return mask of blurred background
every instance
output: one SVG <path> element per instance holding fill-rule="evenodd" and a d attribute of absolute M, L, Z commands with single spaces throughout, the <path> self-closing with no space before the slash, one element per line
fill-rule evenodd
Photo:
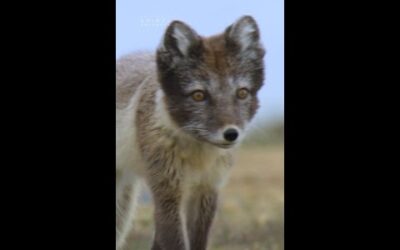
<path fill-rule="evenodd" d="M 251 1 L 237 0 L 224 0 L 216 1 L 206 0 L 194 2 L 179 0 L 160 1 L 150 0 L 143 1 L 125 0 L 116 0 L 116 58 L 128 53 L 138 50 L 145 50 L 154 51 L 159 43 L 167 25 L 173 20 L 181 20 L 188 24 L 201 35 L 208 36 L 223 32 L 226 27 L 230 25 L 242 15 L 252 15 L 258 23 L 261 33 L 261 39 L 267 51 L 265 58 L 266 72 L 264 86 L 259 92 L 260 108 L 244 143 L 237 151 L 236 162 L 230 178 L 221 195 L 221 201 L 212 230 L 209 248 L 213 250 L 283 250 L 283 192 L 283 175 L 284 153 L 283 149 L 284 129 L 284 6 L 283 0 L 255 0 Z M 149 249 L 153 231 L 152 215 L 153 211 L 150 195 L 146 191 L 141 197 L 135 224 L 135 230 L 131 236 L 132 246 L 131 250 Z"/>

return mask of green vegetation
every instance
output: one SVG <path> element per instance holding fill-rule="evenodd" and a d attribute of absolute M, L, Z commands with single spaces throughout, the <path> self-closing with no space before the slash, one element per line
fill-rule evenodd
<path fill-rule="evenodd" d="M 268 123 L 264 123 L 259 125 L 255 125 L 249 130 L 249 134 L 246 137 L 243 143 L 243 146 L 251 146 L 258 145 L 256 146 L 271 145 L 283 145 L 284 141 L 284 124 L 283 120 L 278 120 Z"/>

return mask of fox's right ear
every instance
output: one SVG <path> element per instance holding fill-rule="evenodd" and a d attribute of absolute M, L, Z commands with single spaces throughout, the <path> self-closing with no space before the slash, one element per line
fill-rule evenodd
<path fill-rule="evenodd" d="M 163 39 L 158 51 L 170 54 L 172 57 L 177 56 L 182 58 L 187 57 L 196 52 L 201 44 L 201 39 L 199 35 L 190 27 L 186 24 L 180 21 L 173 21 L 167 28 Z"/>

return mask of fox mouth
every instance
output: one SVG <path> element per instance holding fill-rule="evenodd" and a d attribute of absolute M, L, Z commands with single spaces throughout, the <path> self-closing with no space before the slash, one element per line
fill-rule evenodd
<path fill-rule="evenodd" d="M 211 142 L 211 144 L 213 144 L 215 146 L 226 149 L 231 148 L 235 145 L 237 144 L 235 142 L 231 143 L 215 143 Z"/>

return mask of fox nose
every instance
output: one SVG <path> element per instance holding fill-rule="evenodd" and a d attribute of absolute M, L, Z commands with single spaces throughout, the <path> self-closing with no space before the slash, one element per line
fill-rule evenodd
<path fill-rule="evenodd" d="M 232 128 L 230 128 L 226 130 L 223 135 L 224 135 L 224 138 L 228 141 L 232 142 L 236 140 L 238 136 L 239 135 L 237 130 Z"/>

